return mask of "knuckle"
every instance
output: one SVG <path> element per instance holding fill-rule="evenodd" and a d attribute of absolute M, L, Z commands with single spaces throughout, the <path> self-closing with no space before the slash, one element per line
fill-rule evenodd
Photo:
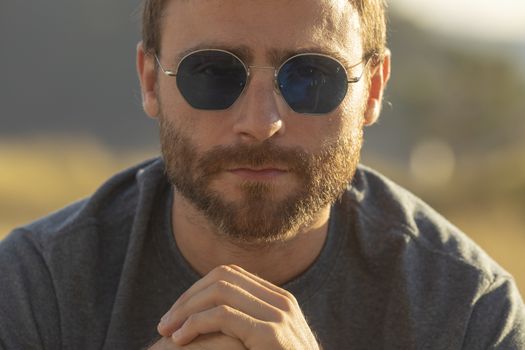
<path fill-rule="evenodd" d="M 294 300 L 289 300 L 291 299 L 286 298 L 285 303 L 286 307 L 286 311 L 290 312 L 291 311 L 295 309 L 295 305 Z"/>
<path fill-rule="evenodd" d="M 285 322 L 287 318 L 286 315 L 286 313 L 280 310 L 274 310 L 271 316 L 271 319 L 276 323 L 281 324 Z"/>
<path fill-rule="evenodd" d="M 225 265 L 221 265 L 213 269 L 212 273 L 214 277 L 215 277 L 218 279 L 223 279 L 227 276 L 231 274 L 233 270 L 230 266 Z"/>
<path fill-rule="evenodd" d="M 227 321 L 232 315 L 232 310 L 229 306 L 225 305 L 220 305 L 216 307 L 215 312 L 215 317 L 220 321 Z"/>
<path fill-rule="evenodd" d="M 285 290 L 284 292 L 284 296 L 291 302 L 293 303 L 291 304 L 297 304 L 297 301 L 294 295 L 291 293 Z"/>
<path fill-rule="evenodd" d="M 217 302 L 223 302 L 231 291 L 232 291 L 232 285 L 229 283 L 223 280 L 218 280 L 220 281 L 215 282 L 212 287 L 212 291 L 213 295 Z"/>
<path fill-rule="evenodd" d="M 278 298 L 278 308 L 286 312 L 290 312 L 294 309 L 296 305 L 295 306 L 296 301 L 294 297 L 292 296 L 293 299 L 290 298 L 285 296 L 282 296 Z"/>
<path fill-rule="evenodd" d="M 230 264 L 226 266 L 230 268 L 230 271 L 235 272 L 233 271 L 238 272 L 242 271 L 242 268 L 238 266 L 233 264 Z"/>
<path fill-rule="evenodd" d="M 267 322 L 265 322 L 260 325 L 260 331 L 262 335 L 263 333 L 264 338 L 268 339 L 272 339 L 273 338 L 277 335 L 278 331 L 277 330 L 277 326 L 273 323 Z"/>
<path fill-rule="evenodd" d="M 231 290 L 231 285 L 229 282 L 222 280 L 220 280 L 215 283 L 214 287 L 217 291 L 222 292 L 226 291 L 227 292 Z"/>
<path fill-rule="evenodd" d="M 233 271 L 232 267 L 231 267 L 228 265 L 222 265 L 218 268 L 220 272 L 226 275 L 231 274 Z"/>

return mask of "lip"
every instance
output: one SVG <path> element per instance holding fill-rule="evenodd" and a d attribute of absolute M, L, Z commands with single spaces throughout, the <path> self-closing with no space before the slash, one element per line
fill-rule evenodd
<path fill-rule="evenodd" d="M 247 180 L 257 180 L 262 181 L 266 180 L 271 180 L 288 173 L 288 171 L 283 169 L 271 167 L 265 168 L 239 168 L 229 169 L 228 171 L 233 174 Z"/>

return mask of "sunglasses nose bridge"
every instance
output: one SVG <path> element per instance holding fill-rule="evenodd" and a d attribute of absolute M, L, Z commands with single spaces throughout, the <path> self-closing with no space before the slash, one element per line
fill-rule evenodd
<path fill-rule="evenodd" d="M 268 70 L 274 70 L 275 72 L 275 67 L 271 66 L 260 66 L 254 65 L 250 65 L 246 67 L 250 70 L 255 69 L 253 70 L 257 69 Z"/>
<path fill-rule="evenodd" d="M 250 65 L 246 67 L 248 79 L 250 79 L 252 74 L 251 73 L 252 70 L 254 70 L 273 71 L 273 83 L 275 92 L 280 95 L 280 92 L 277 81 L 277 77 L 278 71 L 276 67 L 270 66 L 264 66 Z"/>

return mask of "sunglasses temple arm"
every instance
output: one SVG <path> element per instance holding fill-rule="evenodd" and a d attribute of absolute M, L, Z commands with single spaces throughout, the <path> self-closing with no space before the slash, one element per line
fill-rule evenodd
<path fill-rule="evenodd" d="M 156 61 L 158 65 L 164 74 L 168 76 L 176 76 L 176 73 L 170 70 L 166 70 L 162 65 L 157 55 L 154 55 Z"/>
<path fill-rule="evenodd" d="M 356 83 L 360 81 L 364 74 L 366 69 L 371 61 L 378 56 L 375 53 L 365 60 L 367 61 L 366 62 L 360 76 L 359 77 L 351 78 L 346 82 L 348 83 Z"/>

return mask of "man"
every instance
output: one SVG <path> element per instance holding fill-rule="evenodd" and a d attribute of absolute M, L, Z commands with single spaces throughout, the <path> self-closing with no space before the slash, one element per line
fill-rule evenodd
<path fill-rule="evenodd" d="M 163 159 L 149 161 L 115 176 L 89 198 L 13 232 L 1 245 L 0 345 L 7 349 L 73 348 L 136 349 L 441 349 L 523 349 L 525 345 L 525 308 L 512 278 L 458 230 L 416 198 L 373 171 L 358 164 L 364 126 L 374 123 L 379 116 L 382 96 L 390 74 L 390 54 L 385 45 L 384 5 L 381 0 L 299 0 L 295 1 L 217 0 L 146 0 L 144 9 L 143 40 L 137 48 L 137 63 L 145 113 L 159 121 Z"/>

